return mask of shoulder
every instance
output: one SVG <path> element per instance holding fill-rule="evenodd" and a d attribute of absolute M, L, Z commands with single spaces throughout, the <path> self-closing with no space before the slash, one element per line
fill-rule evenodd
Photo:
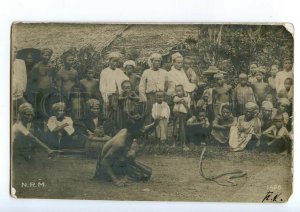
<path fill-rule="evenodd" d="M 21 59 L 16 59 L 15 62 L 21 65 L 25 65 L 25 61 Z"/>

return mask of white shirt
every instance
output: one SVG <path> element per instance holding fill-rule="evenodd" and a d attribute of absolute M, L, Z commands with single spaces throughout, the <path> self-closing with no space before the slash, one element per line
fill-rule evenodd
<path fill-rule="evenodd" d="M 151 69 L 148 69 L 144 71 L 141 78 L 139 86 L 139 94 L 140 92 L 141 99 L 145 100 L 146 98 L 145 94 L 148 93 L 159 91 L 165 91 L 165 84 L 167 81 L 167 77 L 168 73 L 166 70 L 162 69 L 155 71 Z"/>
<path fill-rule="evenodd" d="M 13 99 L 15 100 L 20 98 L 23 97 L 23 93 L 26 91 L 27 81 L 27 75 L 26 66 L 24 61 L 19 59 L 15 59 L 13 62 L 12 67 L 12 91 Z"/>
<path fill-rule="evenodd" d="M 152 109 L 152 115 L 153 119 L 155 119 L 160 116 L 163 118 L 169 119 L 170 115 L 170 109 L 167 103 L 166 102 L 162 102 L 161 104 L 157 103 L 154 103 Z"/>
<path fill-rule="evenodd" d="M 66 123 L 70 124 L 69 125 L 63 128 L 69 135 L 72 135 L 75 131 L 73 127 L 73 122 L 71 118 L 69 117 L 63 117 L 65 118 L 61 121 L 58 121 L 56 117 L 57 116 L 53 116 L 51 117 L 50 117 L 48 121 L 47 126 L 51 133 L 56 127 L 57 127 L 61 126 Z"/>
<path fill-rule="evenodd" d="M 112 94 L 117 93 L 121 94 L 122 90 L 121 86 L 122 82 L 129 79 L 121 69 L 117 68 L 114 70 L 113 71 L 110 67 L 106 67 L 108 68 L 103 69 L 100 74 L 100 83 L 99 88 L 103 98 L 104 102 L 108 103 L 108 96 Z"/>
<path fill-rule="evenodd" d="M 175 86 L 180 84 L 183 85 L 185 92 L 190 92 L 194 91 L 196 87 L 195 84 L 189 82 L 189 80 L 186 75 L 186 74 L 183 69 L 181 70 L 175 69 L 173 66 L 170 71 L 168 73 L 168 88 L 167 92 L 168 94 L 173 96 L 175 93 Z"/>
<path fill-rule="evenodd" d="M 285 71 L 281 71 L 276 74 L 275 80 L 275 84 L 277 93 L 279 93 L 280 90 L 285 89 L 284 84 L 285 79 L 290 78 L 294 79 L 293 78 L 293 73 L 292 69 L 291 71 L 287 71 L 283 70 Z"/>

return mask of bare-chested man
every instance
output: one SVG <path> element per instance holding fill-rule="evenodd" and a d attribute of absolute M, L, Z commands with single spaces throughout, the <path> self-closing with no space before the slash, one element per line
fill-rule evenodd
<path fill-rule="evenodd" d="M 99 80 L 95 78 L 95 73 L 93 69 L 91 68 L 89 68 L 86 73 L 86 78 L 80 80 L 80 84 L 85 97 L 86 97 L 87 100 L 92 98 L 95 99 L 100 99 L 100 94 L 101 96 L 99 89 Z"/>
<path fill-rule="evenodd" d="M 265 83 L 263 80 L 263 74 L 261 70 L 257 70 L 256 75 L 256 83 L 255 81 L 252 85 L 253 90 L 256 100 L 257 103 L 260 107 L 262 102 L 263 101 L 265 100 L 267 94 L 269 94 L 270 90 L 268 83 Z"/>
<path fill-rule="evenodd" d="M 151 168 L 144 165 L 136 161 L 135 160 L 135 151 L 131 148 L 133 140 L 138 137 L 142 134 L 148 131 L 156 129 L 157 122 L 151 124 L 147 126 L 143 127 L 144 119 L 141 115 L 137 114 L 129 117 L 126 127 L 121 130 L 111 139 L 104 145 L 101 154 L 99 155 L 95 174 L 94 179 L 100 180 L 111 181 L 117 186 L 125 186 L 127 180 L 140 181 L 146 181 L 150 179 L 152 172 Z"/>
<path fill-rule="evenodd" d="M 68 99 L 73 87 L 77 84 L 78 84 L 78 72 L 72 67 L 73 61 L 74 63 L 74 58 L 73 54 L 72 54 L 68 52 L 64 53 L 62 57 L 63 59 L 64 67 L 58 72 L 56 78 L 57 80 L 56 85 L 57 83 L 57 87 L 63 97 L 67 100 L 69 100 Z"/>

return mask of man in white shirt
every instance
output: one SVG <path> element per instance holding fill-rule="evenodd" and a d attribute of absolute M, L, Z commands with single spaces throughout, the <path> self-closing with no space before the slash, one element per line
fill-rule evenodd
<path fill-rule="evenodd" d="M 13 50 L 12 61 L 12 82 L 11 80 L 12 85 L 11 90 L 12 88 L 12 98 L 13 102 L 12 103 L 14 120 L 16 120 L 18 109 L 18 108 L 21 104 L 26 102 L 26 101 L 23 96 L 26 90 L 27 84 L 27 77 L 26 66 L 24 61 L 16 58 L 17 51 L 18 51 L 16 47 L 15 46 Z"/>
<path fill-rule="evenodd" d="M 151 123 L 151 118 L 152 120 L 151 114 L 153 105 L 156 101 L 155 95 L 157 91 L 166 91 L 167 85 L 166 86 L 167 80 L 167 76 L 168 72 L 165 70 L 160 68 L 161 64 L 161 60 L 162 58 L 161 54 L 155 53 L 153 53 L 150 57 L 148 62 L 150 67 L 150 68 L 144 71 L 141 78 L 139 86 L 139 92 L 141 100 L 145 101 L 147 103 L 146 106 L 147 107 L 146 112 L 146 117 L 145 124 L 147 124 Z"/>
<path fill-rule="evenodd" d="M 104 109 L 104 116 L 114 121 L 115 123 L 118 119 L 117 120 L 118 113 L 118 95 L 121 94 L 122 90 L 121 86 L 122 82 L 129 79 L 122 70 L 118 68 L 118 65 L 120 61 L 121 55 L 120 53 L 116 52 L 111 52 L 109 55 L 109 67 L 106 68 L 101 71 L 100 76 L 100 83 L 99 88 L 103 98 L 105 106 Z"/>
<path fill-rule="evenodd" d="M 280 90 L 285 89 L 284 84 L 285 79 L 290 78 L 294 79 L 293 78 L 293 70 L 292 72 L 293 67 L 292 60 L 289 58 L 285 58 L 283 62 L 283 71 L 279 71 L 276 75 L 275 80 L 276 91 L 278 94 Z"/>

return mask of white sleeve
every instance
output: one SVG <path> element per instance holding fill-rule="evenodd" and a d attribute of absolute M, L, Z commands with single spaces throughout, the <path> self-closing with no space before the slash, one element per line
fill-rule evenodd
<path fill-rule="evenodd" d="M 104 101 L 104 102 L 108 102 L 108 100 L 106 90 L 107 87 L 106 82 L 106 77 L 105 72 L 106 72 L 104 68 L 100 74 L 99 90 L 100 90 L 102 97 Z"/>

